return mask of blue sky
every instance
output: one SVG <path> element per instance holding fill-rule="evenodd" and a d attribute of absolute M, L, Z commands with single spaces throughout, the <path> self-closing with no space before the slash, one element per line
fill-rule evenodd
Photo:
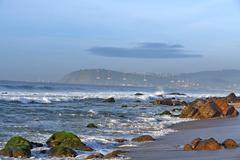
<path fill-rule="evenodd" d="M 136 72 L 173 73 L 192 72 L 206 70 L 235 69 L 240 69 L 240 0 L 203 0 L 199 1 L 181 0 L 167 0 L 169 1 L 158 0 L 72 0 L 0 0 L 0 79 L 21 80 L 58 80 L 66 73 L 84 68 L 101 68 L 117 70 L 127 72 Z"/>

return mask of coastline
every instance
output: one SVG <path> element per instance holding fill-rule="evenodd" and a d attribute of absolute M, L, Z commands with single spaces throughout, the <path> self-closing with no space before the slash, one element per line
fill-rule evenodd
<path fill-rule="evenodd" d="M 203 151 L 187 152 L 183 151 L 183 145 L 192 141 L 193 139 L 198 137 L 203 138 L 208 138 L 212 137 L 219 141 L 224 141 L 224 139 L 231 138 L 235 139 L 240 144 L 240 138 L 239 134 L 240 130 L 240 117 L 235 118 L 227 118 L 217 119 L 203 120 L 184 122 L 178 124 L 172 125 L 174 126 L 170 127 L 178 131 L 177 132 L 171 133 L 153 142 L 149 143 L 145 143 L 134 148 L 129 149 L 129 151 L 126 155 L 127 157 L 131 157 L 131 159 L 142 160 L 155 160 L 159 159 L 166 160 L 177 160 L 181 159 L 188 160 L 200 160 L 204 159 L 211 160 L 217 159 L 218 160 L 235 160 L 239 159 L 240 155 L 240 148 L 235 149 L 231 150 L 209 151 Z"/>

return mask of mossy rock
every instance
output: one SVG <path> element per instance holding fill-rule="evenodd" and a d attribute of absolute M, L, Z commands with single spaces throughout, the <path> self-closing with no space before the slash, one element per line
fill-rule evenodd
<path fill-rule="evenodd" d="M 94 123 L 90 123 L 85 127 L 90 128 L 97 128 L 99 127 L 94 124 Z"/>
<path fill-rule="evenodd" d="M 31 157 L 31 153 L 30 149 L 26 149 L 18 147 L 19 148 L 5 148 L 1 150 L 0 151 L 0 155 L 7 157 L 22 158 L 27 158 Z"/>
<path fill-rule="evenodd" d="M 20 136 L 14 136 L 10 138 L 4 148 L 5 149 L 0 150 L 0 155 L 9 157 L 13 157 L 17 158 L 20 157 L 25 158 L 29 158 L 31 156 L 31 152 L 32 146 L 31 142 L 30 142 L 24 138 Z"/>
<path fill-rule="evenodd" d="M 160 116 L 167 115 L 172 116 L 172 113 L 170 111 L 166 110 L 167 111 L 164 111 L 159 114 Z"/>
<path fill-rule="evenodd" d="M 53 157 L 76 157 L 77 155 L 77 154 L 73 149 L 61 146 L 56 146 L 58 147 L 54 147 L 49 150 L 48 155 L 48 156 Z"/>
<path fill-rule="evenodd" d="M 47 145 L 50 147 L 54 147 L 58 146 L 65 147 L 78 150 L 89 151 L 93 151 L 93 149 L 87 146 L 82 142 L 81 141 L 79 137 L 74 134 L 70 132 L 62 131 L 61 131 L 53 134 L 47 141 Z"/>
<path fill-rule="evenodd" d="M 31 149 L 33 148 L 31 142 L 30 142 L 24 138 L 20 136 L 12 136 L 14 137 L 10 138 L 5 146 L 5 148 L 14 148 L 27 149 Z"/>

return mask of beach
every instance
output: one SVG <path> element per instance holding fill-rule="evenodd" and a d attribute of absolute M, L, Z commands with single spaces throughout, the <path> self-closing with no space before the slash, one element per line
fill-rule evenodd
<path fill-rule="evenodd" d="M 225 149 L 218 151 L 201 151 L 187 152 L 183 151 L 183 145 L 191 142 L 193 139 L 198 137 L 203 138 L 210 138 L 212 137 L 221 142 L 228 138 L 234 138 L 239 144 L 240 140 L 239 132 L 240 130 L 240 118 L 239 117 L 235 118 L 227 118 L 207 120 L 199 120 L 188 122 L 184 122 L 175 125 L 171 127 L 179 132 L 172 133 L 157 140 L 157 141 L 140 145 L 140 146 L 130 150 L 127 155 L 132 159 L 143 160 L 177 160 L 221 160 L 235 160 L 239 159 L 240 155 L 240 148 L 229 150 L 230 149 Z"/>

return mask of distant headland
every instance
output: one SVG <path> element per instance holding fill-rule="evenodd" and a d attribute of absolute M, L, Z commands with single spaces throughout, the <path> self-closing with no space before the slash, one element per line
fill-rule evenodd
<path fill-rule="evenodd" d="M 228 70 L 210 71 L 206 71 L 191 73 L 184 73 L 176 75 L 164 74 L 158 74 L 148 73 L 144 74 L 134 73 L 126 73 L 122 72 L 103 69 L 83 69 L 81 70 L 72 72 L 64 76 L 60 81 L 61 83 L 82 84 L 106 85 L 113 86 L 154 86 L 184 88 L 217 88 L 232 89 L 236 89 L 240 88 L 240 70 Z"/>

